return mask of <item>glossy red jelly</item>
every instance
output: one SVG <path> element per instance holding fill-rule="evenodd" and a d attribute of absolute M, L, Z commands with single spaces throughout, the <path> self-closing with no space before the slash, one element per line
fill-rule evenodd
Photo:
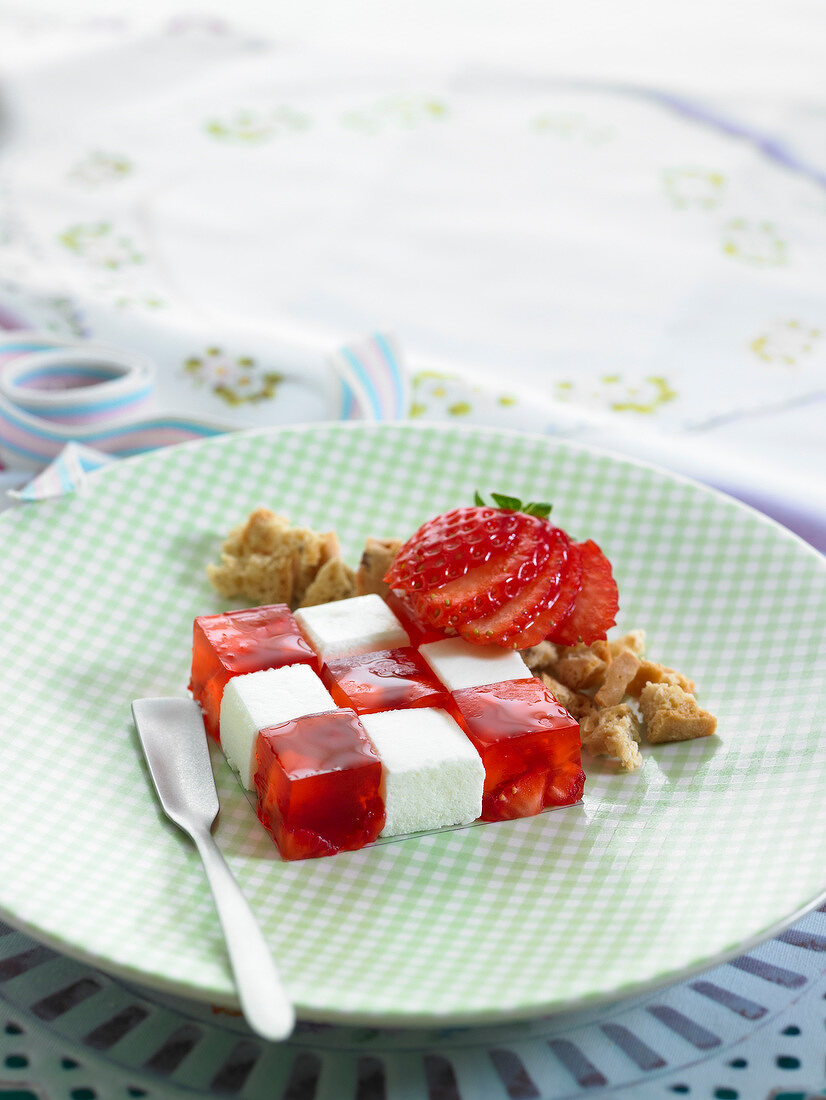
<path fill-rule="evenodd" d="M 292 860 L 333 854 L 340 851 L 357 849 L 376 840 L 385 822 L 384 802 L 380 792 L 382 766 L 356 714 L 350 710 L 339 710 L 300 718 L 260 731 L 256 748 L 257 767 L 255 776 L 258 816 L 273 837 L 284 859 Z"/>
<path fill-rule="evenodd" d="M 551 806 L 568 805 L 581 799 L 585 777 L 580 764 L 580 740 L 578 723 L 553 697 L 538 679 L 530 678 L 452 692 L 454 714 L 481 756 L 485 770 L 482 811 L 482 820 L 493 821 L 533 815 Z"/>
<path fill-rule="evenodd" d="M 391 590 L 385 597 L 385 601 L 401 622 L 414 646 L 418 646 L 430 642 L 444 639 L 445 631 L 427 624 L 401 597 Z"/>
<path fill-rule="evenodd" d="M 338 658 L 328 661 L 322 669 L 322 679 L 338 706 L 352 709 L 358 714 L 367 714 L 385 710 L 421 707 L 446 708 L 448 704 L 447 692 L 415 649 L 406 647 Z"/>
<path fill-rule="evenodd" d="M 192 671 L 189 689 L 202 708 L 208 733 L 219 741 L 220 705 L 224 687 L 232 676 L 299 663 L 308 663 L 318 671 L 317 656 L 304 639 L 287 605 L 271 605 L 195 618 L 194 622 Z"/>

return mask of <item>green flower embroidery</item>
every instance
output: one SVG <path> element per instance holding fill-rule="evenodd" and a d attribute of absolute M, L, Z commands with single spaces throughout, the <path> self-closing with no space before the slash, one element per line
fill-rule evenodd
<path fill-rule="evenodd" d="M 214 139 L 231 144 L 248 145 L 258 145 L 263 144 L 285 133 L 296 133 L 306 131 L 311 125 L 310 117 L 284 105 L 267 109 L 240 109 L 233 114 L 222 118 L 210 118 L 204 124 L 205 132 Z"/>
<path fill-rule="evenodd" d="M 112 304 L 118 308 L 123 309 L 146 309 L 153 310 L 164 308 L 167 304 L 165 300 L 158 296 L 151 294 L 127 294 L 119 293 L 113 300 Z"/>
<path fill-rule="evenodd" d="M 765 332 L 750 342 L 750 350 L 765 363 L 795 366 L 805 357 L 811 354 L 823 336 L 821 329 L 808 326 L 794 319 L 777 322 Z"/>
<path fill-rule="evenodd" d="M 408 413 L 411 418 L 426 416 L 437 418 L 446 416 L 459 417 L 468 415 L 472 410 L 467 386 L 457 376 L 444 372 L 429 370 L 424 370 L 413 375 L 411 379 L 413 399 Z"/>
<path fill-rule="evenodd" d="M 631 387 L 628 391 L 628 396 L 625 400 L 612 401 L 611 408 L 615 411 L 627 411 L 650 414 L 654 412 L 661 406 L 673 400 L 678 396 L 676 391 L 671 388 L 665 378 L 661 376 L 649 376 L 644 380 L 649 388 L 648 393 L 640 391 L 640 387 Z"/>
<path fill-rule="evenodd" d="M 89 187 L 96 187 L 120 181 L 129 176 L 134 170 L 134 164 L 124 155 L 95 150 L 77 162 L 68 172 L 68 179 L 73 183 Z"/>
<path fill-rule="evenodd" d="M 86 338 L 90 335 L 84 316 L 80 309 L 70 297 L 59 295 L 44 295 L 33 292 L 28 281 L 22 283 L 8 277 L 6 271 L 0 277 L 0 292 L 9 297 L 12 308 L 18 305 L 25 309 L 26 316 L 35 328 L 62 336 Z"/>
<path fill-rule="evenodd" d="M 72 253 L 84 259 L 94 266 L 110 270 L 116 270 L 144 262 L 144 258 L 130 238 L 116 233 L 111 223 L 105 222 L 75 224 L 58 236 L 59 242 Z"/>
<path fill-rule="evenodd" d="M 726 179 L 722 172 L 699 168 L 682 167 L 665 169 L 662 174 L 662 183 L 666 196 L 676 209 L 700 209 L 709 210 L 718 207 L 725 197 Z"/>
<path fill-rule="evenodd" d="M 535 132 L 548 135 L 566 142 L 600 146 L 611 140 L 616 134 L 613 126 L 595 122 L 582 112 L 560 111 L 562 112 L 545 112 L 534 117 L 530 126 Z"/>
<path fill-rule="evenodd" d="M 234 358 L 218 347 L 211 347 L 201 356 L 188 358 L 184 364 L 185 371 L 202 385 L 208 386 L 214 394 L 231 406 L 254 404 L 273 398 L 283 376 L 275 371 L 261 371 L 252 357 L 244 356 Z"/>
<path fill-rule="evenodd" d="M 554 398 L 563 403 L 577 403 L 602 406 L 617 412 L 632 412 L 642 414 L 653 414 L 662 406 L 676 399 L 678 394 L 663 376 L 649 375 L 640 382 L 626 383 L 622 375 L 614 373 L 604 375 L 597 381 L 600 388 L 586 392 L 578 385 L 569 380 L 561 380 L 555 383 Z"/>
<path fill-rule="evenodd" d="M 161 296 L 150 278 L 151 272 L 144 267 L 132 267 L 114 271 L 103 269 L 89 282 L 91 292 L 109 305 L 122 310 L 156 310 L 167 306 L 168 302 Z"/>
<path fill-rule="evenodd" d="M 409 129 L 425 123 L 444 120 L 448 113 L 447 105 L 442 101 L 430 96 L 401 93 L 384 97 L 371 105 L 345 112 L 339 117 L 342 125 L 364 134 L 373 135 L 389 129 Z"/>
<path fill-rule="evenodd" d="M 741 217 L 728 220 L 723 231 L 722 248 L 724 253 L 742 262 L 757 266 L 781 266 L 788 263 L 788 250 L 786 242 L 780 237 L 774 224 L 769 221 L 753 221 Z"/>
<path fill-rule="evenodd" d="M 465 418 L 473 415 L 486 416 L 493 415 L 499 410 L 513 408 L 517 403 L 517 398 L 511 394 L 490 395 L 481 386 L 471 386 L 459 376 L 439 371 L 425 370 L 416 373 L 411 380 L 413 396 L 409 409 L 409 417 L 414 418 L 428 416 L 435 419 L 454 418 Z"/>

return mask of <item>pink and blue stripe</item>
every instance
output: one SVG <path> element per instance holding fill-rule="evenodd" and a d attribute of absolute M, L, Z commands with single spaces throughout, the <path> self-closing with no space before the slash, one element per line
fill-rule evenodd
<path fill-rule="evenodd" d="M 152 395 L 154 370 L 148 361 L 131 353 L 69 341 L 62 343 L 47 336 L 30 333 L 10 333 L 0 340 L 0 451 L 8 465 L 40 467 L 55 460 L 71 442 L 107 455 L 122 457 L 141 453 L 158 447 L 213 436 L 226 430 L 225 426 L 194 419 L 170 416 L 135 418 L 135 413 Z"/>
<path fill-rule="evenodd" d="M 10 333 L 0 341 L 0 454 L 10 465 L 41 470 L 31 483 L 15 494 L 21 500 L 39 500 L 75 490 L 90 471 L 117 458 L 139 454 L 161 447 L 216 436 L 227 430 L 226 425 L 177 416 L 134 417 L 135 410 L 152 395 L 152 368 L 135 355 L 69 341 L 63 343 L 35 333 Z M 394 338 L 383 333 L 376 333 L 345 345 L 332 356 L 332 364 L 342 387 L 341 419 L 381 421 L 405 418 L 410 402 L 410 383 Z"/>
<path fill-rule="evenodd" d="M 35 501 L 59 497 L 78 490 L 82 485 L 89 473 L 112 462 L 112 458 L 96 450 L 74 443 L 68 443 L 54 461 L 22 489 L 9 491 L 9 496 L 24 501 Z"/>
<path fill-rule="evenodd" d="M 403 419 L 407 414 L 410 398 L 409 382 L 398 347 L 393 337 L 382 333 L 374 333 L 368 337 L 342 346 L 332 357 L 333 365 L 345 385 L 345 399 L 341 413 L 342 419 L 364 419 L 377 421 Z"/>
<path fill-rule="evenodd" d="M 44 422 L 16 409 L 0 396 L 0 447 L 11 458 L 16 458 L 26 463 L 38 465 L 52 461 L 69 442 L 79 442 L 117 457 L 124 457 L 141 453 L 163 446 L 211 437 L 223 433 L 225 427 L 192 420 L 169 417 L 161 417 L 107 427 L 67 425 L 63 431 L 57 426 L 45 427 Z"/>

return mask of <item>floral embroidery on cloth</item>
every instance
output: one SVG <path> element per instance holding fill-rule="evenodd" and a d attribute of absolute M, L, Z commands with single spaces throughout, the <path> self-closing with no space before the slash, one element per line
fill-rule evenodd
<path fill-rule="evenodd" d="M 208 347 L 202 355 L 191 357 L 185 361 L 183 369 L 199 383 L 208 386 L 215 395 L 231 406 L 258 403 L 275 397 L 278 385 L 284 378 L 278 371 L 262 371 L 254 358 L 247 356 L 234 357 L 218 347 Z"/>

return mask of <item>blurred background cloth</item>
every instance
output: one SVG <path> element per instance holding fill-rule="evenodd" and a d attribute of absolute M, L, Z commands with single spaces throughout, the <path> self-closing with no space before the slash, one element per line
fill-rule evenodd
<path fill-rule="evenodd" d="M 815 5 L 699 7 L 667 17 L 647 6 L 586 5 L 574 15 L 542 4 L 459 7 L 311 3 L 301 12 L 274 12 L 249 1 L 234 6 L 232 25 L 216 15 L 182 16 L 161 0 L 144 6 L 140 20 L 121 18 L 118 6 L 0 6 L 0 324 L 126 347 L 150 358 L 157 368 L 150 412 L 233 428 L 343 416 L 343 394 L 328 366 L 329 354 L 353 336 L 378 329 L 395 333 L 409 365 L 412 416 L 461 422 L 474 420 L 566 434 L 651 457 L 737 492 L 748 479 L 801 507 L 822 505 L 826 411 L 826 30 Z"/>

